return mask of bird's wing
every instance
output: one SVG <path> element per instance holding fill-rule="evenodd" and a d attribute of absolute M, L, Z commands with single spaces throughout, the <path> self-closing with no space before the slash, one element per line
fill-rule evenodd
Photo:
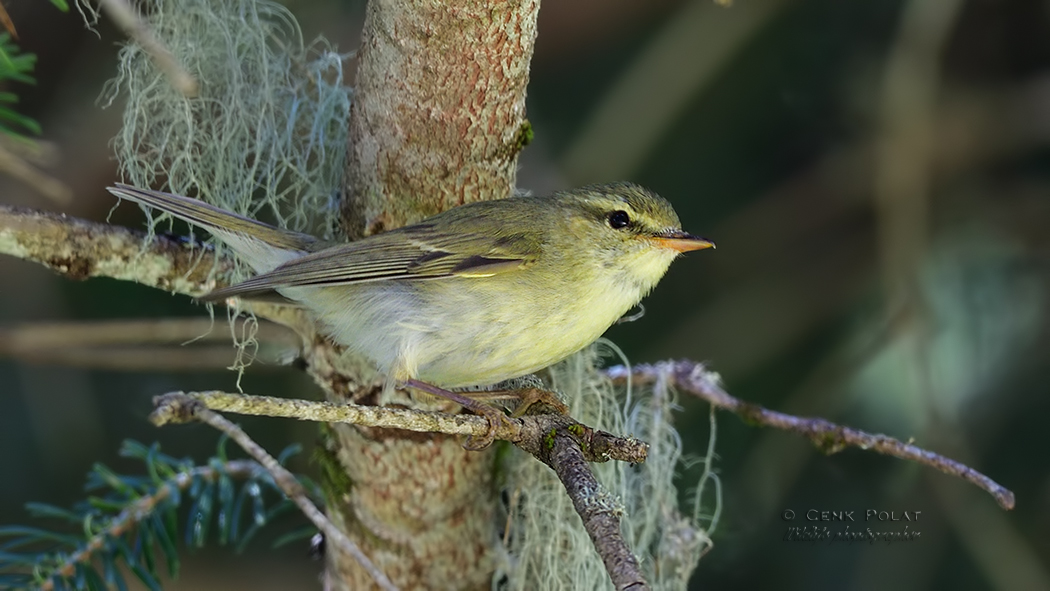
<path fill-rule="evenodd" d="M 538 241 L 525 236 L 502 233 L 477 233 L 445 230 L 423 223 L 312 253 L 290 261 L 267 273 L 258 275 L 239 284 L 214 291 L 201 299 L 214 301 L 233 296 L 252 297 L 283 287 L 349 284 L 385 280 L 413 280 L 455 277 L 486 277 L 524 267 L 534 261 L 540 248 Z"/>

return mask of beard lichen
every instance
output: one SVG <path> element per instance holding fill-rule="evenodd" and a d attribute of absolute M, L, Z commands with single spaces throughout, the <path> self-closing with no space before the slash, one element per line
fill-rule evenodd
<path fill-rule="evenodd" d="M 117 76 L 107 85 L 102 102 L 108 106 L 124 100 L 122 128 L 113 143 L 123 182 L 201 198 L 214 205 L 282 227 L 330 238 L 337 227 L 335 221 L 348 140 L 348 124 L 351 90 L 343 81 L 343 57 L 321 39 L 306 47 L 294 17 L 282 5 L 260 0 L 159 0 L 149 3 L 144 19 L 152 31 L 198 83 L 199 95 L 189 99 L 171 86 L 143 49 L 129 41 L 119 52 Z M 238 350 L 233 366 L 239 369 L 251 361 L 255 332 L 235 333 Z M 242 280 L 250 271 L 239 265 L 226 281 Z M 158 229 L 168 216 L 150 217 L 150 231 Z M 225 254 L 221 244 L 212 244 L 218 254 Z"/>
<path fill-rule="evenodd" d="M 685 516 L 679 510 L 679 496 L 674 482 L 677 469 L 683 460 L 681 439 L 670 420 L 675 407 L 675 395 L 666 378 L 646 387 L 616 387 L 600 370 L 601 351 L 620 353 L 612 344 L 602 341 L 550 369 L 551 387 L 563 395 L 575 419 L 594 428 L 639 438 L 650 444 L 648 458 L 644 464 L 631 465 L 616 461 L 590 465 L 604 490 L 596 491 L 592 500 L 622 517 L 622 531 L 627 544 L 637 555 L 652 590 L 684 590 L 701 555 L 712 546 L 708 530 L 717 522 L 719 483 L 711 468 L 713 450 L 708 451 L 703 478 L 694 491 L 693 515 Z M 521 452 L 505 457 L 503 484 L 508 502 L 507 530 L 503 534 L 504 561 L 497 575 L 495 587 L 511 591 L 528 589 L 563 590 L 589 590 L 609 588 L 610 579 L 558 478 L 548 467 Z M 700 499 L 713 494 L 716 500 L 711 514 L 702 513 Z M 713 430 L 710 445 L 714 445 Z"/>

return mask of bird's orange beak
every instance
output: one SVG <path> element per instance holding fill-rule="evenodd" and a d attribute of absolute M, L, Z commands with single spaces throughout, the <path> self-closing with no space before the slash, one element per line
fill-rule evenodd
<path fill-rule="evenodd" d="M 681 253 L 709 248 L 715 248 L 715 244 L 709 240 L 680 231 L 676 231 L 656 236 L 651 239 L 654 244 L 659 247 L 674 250 Z"/>

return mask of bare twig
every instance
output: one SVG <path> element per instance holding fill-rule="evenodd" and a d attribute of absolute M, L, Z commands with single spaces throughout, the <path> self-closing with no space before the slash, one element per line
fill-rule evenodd
<path fill-rule="evenodd" d="M 701 363 L 686 360 L 653 365 L 643 364 L 632 366 L 629 371 L 625 366 L 611 367 L 604 372 L 614 380 L 624 380 L 629 377 L 636 382 L 652 382 L 663 373 L 669 373 L 677 387 L 706 401 L 712 405 L 739 415 L 745 422 L 787 430 L 806 436 L 825 452 L 834 453 L 848 447 L 856 447 L 924 464 L 947 474 L 963 478 L 992 495 L 1003 509 L 1011 510 L 1015 504 L 1014 494 L 983 474 L 965 465 L 935 453 L 881 434 L 873 434 L 840 425 L 818 418 L 799 417 L 771 410 L 738 399 L 726 393 L 719 383 L 718 375 L 707 370 Z"/>
<path fill-rule="evenodd" d="M 282 491 L 325 536 L 327 542 L 339 547 L 342 552 L 355 558 L 381 588 L 390 591 L 397 589 L 385 574 L 377 568 L 358 546 L 328 519 L 309 499 L 306 491 L 300 482 L 274 458 L 248 436 L 243 430 L 220 415 L 210 410 L 198 400 L 182 394 L 169 394 L 155 400 L 157 408 L 150 418 L 156 425 L 161 426 L 169 422 L 187 422 L 193 420 L 205 423 L 229 436 L 268 471 L 276 484 Z"/>
<path fill-rule="evenodd" d="M 142 521 L 154 514 L 157 505 L 168 499 L 177 491 L 185 490 L 198 479 L 213 481 L 223 474 L 236 478 L 251 478 L 260 474 L 263 469 L 260 464 L 249 460 L 235 460 L 223 463 L 220 470 L 213 466 L 198 466 L 186 471 L 177 473 L 153 493 L 139 498 L 126 508 L 103 529 L 91 537 L 81 549 L 68 556 L 49 579 L 43 582 L 38 589 L 42 591 L 51 591 L 56 588 L 55 577 L 66 579 L 72 578 L 75 574 L 77 565 L 89 563 L 95 555 L 111 540 L 121 536 Z"/>
<path fill-rule="evenodd" d="M 239 414 L 288 418 L 331 423 L 343 423 L 361 426 L 453 435 L 484 436 L 490 428 L 487 420 L 481 416 L 434 412 L 400 408 L 347 404 L 235 394 L 216 391 L 188 393 L 173 393 L 165 396 L 184 396 L 200 402 L 208 409 Z M 587 461 L 601 462 L 615 460 L 636 463 L 645 462 L 649 445 L 632 437 L 620 437 L 582 425 L 563 415 L 545 414 L 509 419 L 496 430 L 496 439 L 510 442 L 528 451 L 539 448 L 554 429 L 569 429 Z M 157 406 L 158 419 L 163 416 L 163 406 Z"/>
<path fill-rule="evenodd" d="M 100 4 L 114 22 L 150 56 L 157 67 L 167 78 L 170 84 L 184 96 L 190 98 L 197 96 L 199 89 L 198 81 L 182 66 L 167 47 L 157 38 L 132 5 L 126 0 L 100 0 Z"/>
<path fill-rule="evenodd" d="M 637 559 L 622 537 L 620 523 L 622 509 L 600 486 L 586 462 L 583 451 L 587 447 L 579 442 L 571 427 L 553 429 L 540 441 L 538 446 L 521 447 L 553 469 L 564 486 L 614 585 L 617 590 L 643 591 L 650 589 L 643 576 Z"/>

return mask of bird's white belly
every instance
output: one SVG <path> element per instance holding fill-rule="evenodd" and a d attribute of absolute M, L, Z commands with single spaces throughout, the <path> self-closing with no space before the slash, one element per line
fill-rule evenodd
<path fill-rule="evenodd" d="M 474 283 L 485 279 L 459 278 L 425 282 L 388 282 L 324 288 L 286 288 L 285 296 L 308 302 L 336 341 L 368 357 L 382 373 L 399 380 L 414 378 L 448 388 L 489 384 L 535 372 L 564 358 L 593 342 L 618 318 L 639 301 L 642 293 L 617 281 L 597 281 L 603 288 L 570 297 L 567 290 L 537 288 L 526 282 Z M 326 290 L 325 297 L 301 297 L 304 290 Z"/>

